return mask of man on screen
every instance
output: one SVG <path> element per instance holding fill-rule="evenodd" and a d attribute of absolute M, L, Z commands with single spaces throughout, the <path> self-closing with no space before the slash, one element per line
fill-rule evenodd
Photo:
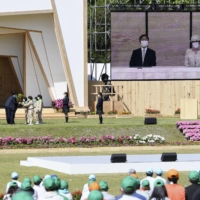
<path fill-rule="evenodd" d="M 129 67 L 147 67 L 156 66 L 156 55 L 155 51 L 149 48 L 148 49 L 149 37 L 146 35 L 144 34 L 139 37 L 139 41 L 141 45 L 141 48 L 134 50 L 133 51 L 129 65 Z"/>

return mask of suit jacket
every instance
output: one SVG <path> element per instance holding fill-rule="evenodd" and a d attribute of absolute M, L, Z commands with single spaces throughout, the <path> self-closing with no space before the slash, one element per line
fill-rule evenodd
<path fill-rule="evenodd" d="M 144 63 L 142 63 L 142 52 L 141 48 L 138 49 L 133 51 L 132 54 L 129 65 L 129 67 L 139 67 L 144 66 L 142 67 L 149 66 L 156 66 L 156 55 L 155 51 L 149 48 L 147 48 L 144 60 Z"/>
<path fill-rule="evenodd" d="M 15 97 L 14 96 L 10 96 L 7 100 L 5 104 L 5 107 L 10 108 L 12 110 L 16 111 L 18 106 L 18 103 Z"/>
<path fill-rule="evenodd" d="M 103 113 L 103 98 L 99 97 L 101 98 L 98 98 L 98 101 L 96 107 L 97 112 L 98 111 L 102 111 Z"/>
<path fill-rule="evenodd" d="M 69 104 L 69 98 L 65 96 L 63 99 L 63 108 L 68 109 L 69 107 L 68 102 Z"/>

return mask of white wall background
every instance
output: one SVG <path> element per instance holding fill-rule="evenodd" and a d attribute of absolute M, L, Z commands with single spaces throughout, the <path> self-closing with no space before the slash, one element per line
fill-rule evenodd
<path fill-rule="evenodd" d="M 35 11 L 43 11 L 52 10 L 52 8 L 50 0 L 16 0 L 0 0 L 0 15 L 1 15 L 6 12 L 15 12 L 16 15 L 18 13 L 16 12 L 20 12 Z"/>
<path fill-rule="evenodd" d="M 30 30 L 35 30 L 42 31 L 43 38 L 45 43 L 43 44 L 42 40 L 41 33 L 35 33 L 31 32 L 31 37 L 34 43 L 34 45 L 37 51 L 43 65 L 45 73 L 47 74 L 47 78 L 52 90 L 55 99 L 59 98 L 63 98 L 63 92 L 67 90 L 67 82 L 63 66 L 59 49 L 55 32 L 54 27 L 53 14 L 38 14 L 36 15 L 28 15 L 27 14 L 25 18 L 24 15 L 10 16 L 0 16 L 0 26 L 7 27 L 18 28 Z M 54 84 L 52 83 L 52 79 L 50 75 L 49 67 L 51 69 L 51 73 L 53 78 Z M 44 44 L 47 52 L 47 57 L 44 51 Z M 48 65 L 47 58 L 48 57 L 49 64 Z M 51 104 L 47 105 L 51 107 Z"/>
<path fill-rule="evenodd" d="M 55 2 L 57 10 L 62 33 L 65 46 L 70 66 L 72 76 L 74 83 L 74 85 L 77 96 L 79 107 L 84 106 L 84 30 L 83 9 L 83 0 L 76 0 L 70 1 L 70 5 L 69 6 L 69 1 L 63 0 L 55 0 Z"/>
<path fill-rule="evenodd" d="M 40 69 L 36 58 L 34 54 L 33 50 L 31 47 L 30 42 L 26 39 L 26 79 L 26 84 L 27 96 L 32 96 L 33 98 L 37 96 L 37 95 L 42 93 L 44 106 L 50 106 L 51 104 L 51 100 L 46 84 L 44 80 Z"/>

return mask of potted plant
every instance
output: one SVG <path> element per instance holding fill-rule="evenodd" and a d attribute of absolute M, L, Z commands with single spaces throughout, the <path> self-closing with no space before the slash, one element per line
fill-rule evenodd
<path fill-rule="evenodd" d="M 57 112 L 62 112 L 63 104 L 63 100 L 62 99 L 59 99 L 52 101 L 52 108 Z"/>
<path fill-rule="evenodd" d="M 84 118 L 88 118 L 86 117 L 90 114 L 90 110 L 86 110 L 88 111 L 80 111 L 80 113 Z"/>

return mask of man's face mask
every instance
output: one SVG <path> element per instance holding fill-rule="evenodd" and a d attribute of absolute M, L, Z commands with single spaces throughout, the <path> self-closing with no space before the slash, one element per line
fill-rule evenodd
<path fill-rule="evenodd" d="M 199 48 L 199 42 L 193 42 L 192 44 L 193 48 Z"/>
<path fill-rule="evenodd" d="M 146 47 L 148 46 L 148 41 L 146 40 L 142 40 L 141 42 L 141 46 L 145 48 Z"/>

